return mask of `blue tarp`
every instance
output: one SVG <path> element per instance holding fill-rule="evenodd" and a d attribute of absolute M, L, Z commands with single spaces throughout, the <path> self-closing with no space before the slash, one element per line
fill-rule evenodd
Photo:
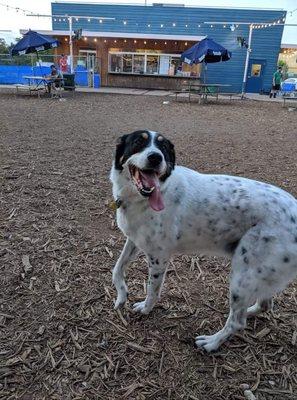
<path fill-rule="evenodd" d="M 23 77 L 27 75 L 43 76 L 50 74 L 50 68 L 43 66 L 35 66 L 33 67 L 24 65 L 22 66 L 0 65 L 0 84 L 25 84 L 28 82 Z M 84 67 L 79 66 L 75 71 L 75 84 L 79 86 L 88 86 L 88 72 Z M 94 86 L 99 89 L 100 86 L 100 75 L 95 73 L 94 78 Z"/>
<path fill-rule="evenodd" d="M 24 65 L 22 66 L 0 65 L 0 84 L 24 84 L 28 82 L 22 76 L 30 75 L 41 76 L 50 74 L 50 67 L 38 66 L 33 67 Z"/>

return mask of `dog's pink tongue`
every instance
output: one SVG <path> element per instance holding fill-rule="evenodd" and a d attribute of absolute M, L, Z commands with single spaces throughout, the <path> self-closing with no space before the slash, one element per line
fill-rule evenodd
<path fill-rule="evenodd" d="M 148 173 L 141 172 L 142 177 L 142 181 L 145 187 L 150 188 L 155 187 L 155 188 L 152 193 L 148 198 L 149 204 L 152 209 L 156 211 L 160 211 L 164 209 L 164 205 L 162 195 L 161 193 L 159 180 L 156 174 L 146 174 Z"/>

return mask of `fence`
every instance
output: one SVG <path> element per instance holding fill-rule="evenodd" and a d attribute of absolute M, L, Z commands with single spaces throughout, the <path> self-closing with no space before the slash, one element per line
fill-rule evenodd
<path fill-rule="evenodd" d="M 22 84 L 27 82 L 23 77 L 27 75 L 42 76 L 50 74 L 50 65 L 54 64 L 58 66 L 58 63 L 60 56 L 56 55 L 40 55 L 38 60 L 36 54 L 13 57 L 6 54 L 0 54 L 0 84 Z M 75 82 L 77 86 L 100 88 L 100 60 L 94 55 L 83 55 L 74 57 L 73 62 L 74 66 Z M 68 66 L 68 72 L 70 72 L 70 67 Z"/>

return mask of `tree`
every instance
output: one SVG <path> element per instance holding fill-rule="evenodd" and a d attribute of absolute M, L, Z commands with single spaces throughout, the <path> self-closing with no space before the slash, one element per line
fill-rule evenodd
<path fill-rule="evenodd" d="M 0 38 L 0 54 L 7 54 L 9 53 L 9 49 L 4 39 L 2 38 Z"/>

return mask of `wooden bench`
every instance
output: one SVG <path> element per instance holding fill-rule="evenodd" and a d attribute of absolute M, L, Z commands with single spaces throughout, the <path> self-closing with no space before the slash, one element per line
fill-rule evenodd
<path fill-rule="evenodd" d="M 242 94 L 240 93 L 236 93 L 232 92 L 234 93 L 229 92 L 231 93 L 224 92 L 220 92 L 219 95 L 221 97 L 228 97 L 230 101 L 236 98 L 241 98 Z"/>
<path fill-rule="evenodd" d="M 17 84 L 16 87 L 16 93 L 17 95 L 21 93 L 26 93 L 30 95 L 31 97 L 32 93 L 37 93 L 39 98 L 40 96 L 40 92 L 45 91 L 45 88 L 43 87 L 32 85 Z"/>
<path fill-rule="evenodd" d="M 286 101 L 296 101 L 297 99 L 297 95 L 296 97 L 284 96 L 283 99 L 283 107 L 287 106 L 286 105 Z"/>

